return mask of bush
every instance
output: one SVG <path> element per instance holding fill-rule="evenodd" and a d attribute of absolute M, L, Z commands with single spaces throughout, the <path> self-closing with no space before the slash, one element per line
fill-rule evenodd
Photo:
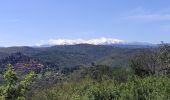
<path fill-rule="evenodd" d="M 50 88 L 46 90 L 39 90 L 36 92 L 35 92 L 33 98 L 32 96 L 32 100 L 38 100 L 38 98 L 41 98 L 41 100 L 169 100 L 170 98 L 170 79 L 166 77 L 158 77 L 150 76 L 152 77 L 141 78 L 137 76 L 130 76 L 127 81 L 127 82 L 122 83 L 118 83 L 118 82 L 111 79 L 109 80 L 103 80 L 100 82 L 93 80 L 89 78 L 85 78 L 78 82 L 74 81 L 69 81 L 62 84 L 59 84 Z"/>
<path fill-rule="evenodd" d="M 25 100 L 26 98 L 25 99 L 26 95 L 27 90 L 28 92 L 28 87 L 31 83 L 32 77 L 33 79 L 34 74 L 35 73 L 31 72 L 25 76 L 24 80 L 23 80 L 19 82 L 18 83 L 18 78 L 14 70 L 12 65 L 8 64 L 7 67 L 7 69 L 3 76 L 4 76 L 5 83 L 4 85 L 0 87 L 0 98 L 3 100 Z"/>

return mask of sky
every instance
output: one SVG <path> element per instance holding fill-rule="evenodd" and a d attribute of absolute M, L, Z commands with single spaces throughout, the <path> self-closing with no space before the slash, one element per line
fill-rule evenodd
<path fill-rule="evenodd" d="M 170 0 L 0 0 L 0 46 L 4 46 L 35 45 L 39 43 L 45 43 L 50 40 L 61 39 L 93 39 L 102 37 L 118 39 L 129 42 L 138 42 L 161 43 L 159 41 L 170 42 Z"/>

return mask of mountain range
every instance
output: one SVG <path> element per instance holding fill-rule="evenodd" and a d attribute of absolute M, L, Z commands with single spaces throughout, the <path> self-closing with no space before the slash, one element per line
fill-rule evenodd
<path fill-rule="evenodd" d="M 128 46 L 126 45 L 131 46 L 156 46 L 156 44 L 153 44 L 145 42 L 126 42 L 122 40 L 118 39 L 109 38 L 101 37 L 103 38 L 89 39 L 91 40 L 77 39 L 52 39 L 46 42 L 43 42 L 39 43 L 34 47 L 49 47 L 57 45 L 71 45 L 84 44 L 99 45 L 115 45 Z"/>

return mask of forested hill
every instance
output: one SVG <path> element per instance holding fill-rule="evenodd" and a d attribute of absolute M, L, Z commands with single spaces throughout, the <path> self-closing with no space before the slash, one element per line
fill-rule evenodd
<path fill-rule="evenodd" d="M 170 96 L 169 93 L 170 81 L 169 76 L 170 70 L 169 66 L 170 58 L 169 54 L 170 52 L 170 48 L 169 44 L 161 44 L 158 48 L 145 46 L 145 47 L 136 46 L 104 45 L 92 45 L 83 44 L 79 45 L 67 45 L 48 47 L 20 47 L 0 48 L 1 55 L 0 64 L 1 71 L 0 82 L 2 85 L 0 89 L 2 98 L 10 98 L 9 100 L 18 100 L 16 99 L 10 99 L 13 98 L 26 98 L 26 100 L 73 100 L 77 99 L 84 100 L 123 100 L 129 98 L 132 100 L 138 99 L 141 100 L 157 100 L 157 98 L 160 100 L 169 100 Z M 9 83 L 14 88 L 9 88 Z M 8 97 L 5 97 L 7 93 Z M 8 89 L 10 91 L 5 91 Z M 25 91 L 23 94 L 23 90 Z"/>
<path fill-rule="evenodd" d="M 16 47 L 0 48 L 0 65 L 3 65 L 8 63 L 17 64 L 20 62 L 27 64 L 31 64 L 31 62 L 34 62 L 35 66 L 37 64 L 41 64 L 45 67 L 44 68 L 54 69 L 65 68 L 65 67 L 70 68 L 75 67 L 81 65 L 89 65 L 92 63 L 102 64 L 112 66 L 112 67 L 119 66 L 123 66 L 127 64 L 128 60 L 129 57 L 143 49 L 149 48 L 147 47 L 149 46 L 143 47 L 145 46 L 139 47 L 141 46 L 133 46 L 133 47 L 126 45 L 128 46 L 114 45 L 116 46 L 102 45 L 94 45 L 84 44 L 81 44 L 77 45 L 61 45 L 49 47 Z M 21 58 L 20 59 L 19 61 L 17 57 Z M 16 56 L 13 55 L 15 54 Z"/>

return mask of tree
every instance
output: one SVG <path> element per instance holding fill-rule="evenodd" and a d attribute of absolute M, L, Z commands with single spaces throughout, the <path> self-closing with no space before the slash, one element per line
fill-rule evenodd
<path fill-rule="evenodd" d="M 160 47 L 155 50 L 150 49 L 146 50 L 143 51 L 133 57 L 130 62 L 130 65 L 135 74 L 139 76 L 143 76 L 156 75 L 170 75 L 170 44 L 165 44 L 163 43 L 159 46 Z"/>
<path fill-rule="evenodd" d="M 159 57 L 160 69 L 160 73 L 163 74 L 170 74 L 170 44 L 164 43 L 162 41 L 162 43 L 159 48 Z"/>
<path fill-rule="evenodd" d="M 157 59 L 157 52 L 155 52 L 151 50 L 145 50 L 136 55 L 131 59 L 130 65 L 136 75 L 137 74 L 138 76 L 142 76 L 155 75 L 157 74 L 157 68 L 158 64 Z"/>
<path fill-rule="evenodd" d="M 31 84 L 32 80 L 32 79 L 34 76 L 34 72 L 31 72 L 25 76 L 24 80 L 23 80 L 19 82 L 18 83 L 18 78 L 14 70 L 12 65 L 10 64 L 7 65 L 7 70 L 5 72 L 3 76 L 4 78 L 4 82 L 5 82 L 3 86 L 0 87 L 0 98 L 3 100 L 25 100 L 26 94 L 28 90 L 28 86 Z"/>

